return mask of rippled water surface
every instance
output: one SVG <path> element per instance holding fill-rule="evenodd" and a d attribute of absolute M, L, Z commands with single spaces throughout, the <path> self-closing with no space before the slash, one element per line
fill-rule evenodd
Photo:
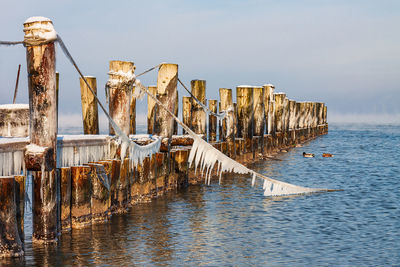
<path fill-rule="evenodd" d="M 30 265 L 128 265 L 226 265 L 299 266 L 312 265 L 357 266 L 364 265 L 379 266 L 400 264 L 400 126 L 358 125 L 331 125 L 329 134 L 307 143 L 301 148 L 295 148 L 286 153 L 277 155 L 278 160 L 269 160 L 256 163 L 251 167 L 274 178 L 305 186 L 335 188 L 341 188 L 345 191 L 292 197 L 264 198 L 260 183 L 257 188 L 250 188 L 250 177 L 225 176 L 221 186 L 216 181 L 210 186 L 192 186 L 184 190 L 158 198 L 151 202 L 134 206 L 129 214 L 112 217 L 111 222 L 63 234 L 57 246 L 35 246 L 27 239 L 25 259 L 16 263 Z M 316 153 L 316 158 L 302 158 L 302 151 Z M 333 158 L 321 158 L 323 152 L 335 154 Z"/>

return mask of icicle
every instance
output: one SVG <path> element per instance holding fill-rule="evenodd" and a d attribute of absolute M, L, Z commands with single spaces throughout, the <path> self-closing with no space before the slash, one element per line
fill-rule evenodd
<path fill-rule="evenodd" d="M 251 181 L 251 186 L 254 187 L 256 180 L 256 175 L 257 174 L 253 173 L 252 182 Z"/>

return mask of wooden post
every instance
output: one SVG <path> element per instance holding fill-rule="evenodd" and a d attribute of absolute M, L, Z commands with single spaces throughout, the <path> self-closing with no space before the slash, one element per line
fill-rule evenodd
<path fill-rule="evenodd" d="M 71 169 L 72 182 L 71 189 L 71 210 L 72 228 L 80 228 L 91 224 L 91 218 L 92 220 L 91 211 L 91 193 L 92 189 L 91 180 L 91 168 L 88 166 L 72 166 Z"/>
<path fill-rule="evenodd" d="M 301 102 L 296 102 L 296 110 L 295 125 L 295 129 L 297 130 L 301 128 L 300 124 L 301 114 Z"/>
<path fill-rule="evenodd" d="M 26 147 L 25 156 L 26 165 L 28 170 L 37 171 L 41 170 L 41 172 L 33 172 L 33 236 L 32 240 L 49 242 L 57 240 L 57 218 L 56 179 L 54 169 L 56 165 L 57 113 L 56 77 L 55 66 L 55 45 L 56 35 L 52 23 L 49 19 L 41 17 L 33 17 L 24 22 L 24 28 L 25 35 L 24 39 L 26 48 L 28 77 L 30 117 L 30 141 L 31 145 Z"/>
<path fill-rule="evenodd" d="M 286 134 L 289 130 L 289 126 L 290 112 L 289 99 L 286 97 L 285 96 L 284 103 L 284 131 Z"/>
<path fill-rule="evenodd" d="M 264 107 L 265 111 L 266 131 L 267 134 L 271 134 L 273 130 L 272 128 L 273 124 L 273 112 L 274 114 L 273 108 L 274 108 L 273 104 L 273 100 L 274 86 L 271 84 L 266 84 L 262 87 L 264 87 Z"/>
<path fill-rule="evenodd" d="M 254 87 L 254 135 L 257 136 L 263 136 L 264 132 L 265 111 L 264 102 L 265 96 L 265 92 L 263 87 Z"/>
<path fill-rule="evenodd" d="M 284 132 L 284 117 L 283 119 L 284 113 L 284 103 L 286 95 L 285 93 L 276 93 L 274 94 L 275 106 L 275 123 L 276 131 L 279 132 Z"/>
<path fill-rule="evenodd" d="M 97 101 L 92 93 L 82 78 L 80 78 L 81 99 L 82 109 L 83 124 L 84 134 L 99 134 L 98 110 Z M 85 76 L 86 81 L 88 82 L 90 86 L 94 91 L 97 95 L 97 85 L 96 78 L 92 76 Z"/>
<path fill-rule="evenodd" d="M 190 129 L 191 127 L 191 97 L 182 97 L 182 115 L 183 123 L 189 127 Z M 186 134 L 186 132 L 183 128 L 183 134 Z"/>
<path fill-rule="evenodd" d="M 165 63 L 160 66 L 159 69 L 157 81 L 157 92 L 159 101 L 169 108 L 170 112 L 175 112 L 175 107 L 177 95 L 177 88 L 178 68 L 178 64 L 171 64 Z M 165 110 L 161 108 L 157 108 L 156 117 L 156 121 L 155 125 L 154 134 L 164 137 L 172 137 L 174 129 L 174 120 Z"/>
<path fill-rule="evenodd" d="M 179 93 L 180 92 L 176 91 L 176 97 L 174 113 L 175 116 L 178 117 L 179 107 Z M 174 130 L 173 134 L 176 135 L 178 134 L 178 125 L 177 121 L 174 120 Z"/>
<path fill-rule="evenodd" d="M 61 230 L 63 231 L 67 231 L 71 229 L 71 169 L 68 167 L 62 167 L 64 168 L 60 168 L 60 191 L 61 203 L 60 207 L 61 211 L 60 217 L 61 223 Z"/>
<path fill-rule="evenodd" d="M 254 103 L 253 92 L 254 90 L 252 86 L 238 86 L 236 96 L 237 96 L 238 118 L 238 134 L 240 138 L 244 138 L 246 143 L 246 152 L 253 152 L 253 127 L 254 107 Z"/>
<path fill-rule="evenodd" d="M 219 91 L 221 108 L 220 106 L 220 112 L 227 111 L 230 109 L 233 109 L 232 96 L 232 90 L 230 89 L 224 88 L 220 88 Z M 223 136 L 222 140 L 227 140 L 227 138 L 233 139 L 234 132 L 233 129 L 234 125 L 234 121 L 232 119 L 233 112 L 229 112 L 226 116 L 222 121 L 222 136 Z"/>
<path fill-rule="evenodd" d="M 58 108 L 59 104 L 59 76 L 60 76 L 58 71 L 57 73 L 56 71 L 56 103 Z M 58 128 L 58 111 L 57 113 L 57 130 Z"/>
<path fill-rule="evenodd" d="M 24 255 L 23 247 L 18 230 L 15 197 L 15 180 L 13 176 L 1 176 L 0 179 L 0 257 L 19 257 Z"/>
<path fill-rule="evenodd" d="M 191 129 L 197 134 L 201 134 L 206 135 L 206 114 L 201 105 L 197 103 L 196 99 L 192 99 L 192 106 L 191 115 L 192 120 Z M 205 105 L 206 105 L 206 81 L 204 80 L 192 80 L 191 83 L 191 93 L 201 102 Z"/>
<path fill-rule="evenodd" d="M 104 165 L 95 163 L 91 163 L 87 165 L 89 165 L 91 169 L 91 181 L 92 185 L 91 202 L 91 210 L 92 222 L 100 222 L 108 219 L 109 213 L 110 204 L 109 179 L 105 170 Z"/>
<path fill-rule="evenodd" d="M 289 120 L 289 125 L 290 141 L 290 145 L 295 144 L 296 140 L 296 131 L 295 133 L 296 127 L 296 116 L 297 112 L 296 107 L 296 101 L 292 100 L 289 100 L 289 115 L 290 113 Z"/>
<path fill-rule="evenodd" d="M 153 130 L 155 117 L 155 107 L 156 103 L 148 94 L 147 99 L 147 124 L 148 134 L 153 134 Z M 157 95 L 157 87 L 155 86 L 149 86 L 148 89 L 151 94 L 155 96 Z"/>
<path fill-rule="evenodd" d="M 323 123 L 326 124 L 327 124 L 327 107 L 328 106 L 324 105 L 323 119 Z"/>
<path fill-rule="evenodd" d="M 216 141 L 217 125 L 217 117 L 213 115 L 209 115 L 209 141 L 213 141 L 212 142 Z M 209 108 L 212 112 L 217 113 L 217 107 L 218 101 L 216 100 L 209 100 Z"/>
<path fill-rule="evenodd" d="M 129 135 L 130 129 L 130 103 L 132 96 L 132 88 L 134 81 L 134 75 L 135 67 L 133 62 L 119 61 L 115 60 L 109 62 L 109 79 L 107 83 L 107 91 L 108 95 L 109 107 L 110 116 L 126 135 Z M 109 135 L 115 135 L 115 131 L 110 124 Z"/>
<path fill-rule="evenodd" d="M 132 94 L 130 104 L 130 127 L 129 134 L 136 134 L 136 99 L 133 93 Z"/>
<path fill-rule="evenodd" d="M 15 187 L 16 207 L 16 216 L 18 228 L 18 232 L 21 240 L 24 244 L 24 219 L 25 199 L 25 185 L 26 177 L 22 175 L 17 175 L 19 176 L 14 176 L 15 180 Z"/>

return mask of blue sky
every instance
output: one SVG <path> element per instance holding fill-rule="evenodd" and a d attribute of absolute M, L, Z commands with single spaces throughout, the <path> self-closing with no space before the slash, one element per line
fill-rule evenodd
<path fill-rule="evenodd" d="M 56 30 L 63 38 L 85 75 L 97 76 L 99 94 L 104 101 L 104 85 L 107 80 L 108 60 L 127 60 L 135 62 L 138 73 L 161 62 L 179 63 L 179 77 L 188 85 L 192 79 L 207 79 L 207 99 L 218 98 L 218 88 L 222 87 L 235 89 L 240 84 L 261 85 L 267 83 L 275 83 L 277 91 L 285 91 L 290 98 L 301 101 L 305 100 L 326 102 L 331 116 L 359 115 L 364 117 L 380 115 L 400 121 L 400 1 L 349 1 L 180 1 L 59 1 L 9 1 L 2 3 L 0 11 L 0 40 L 23 40 L 22 24 L 27 17 L 40 15 L 52 19 Z M 27 103 L 26 63 L 24 47 L 0 47 L 0 104 L 12 102 L 15 79 L 18 63 L 23 64 L 18 101 Z M 60 113 L 67 115 L 80 114 L 80 95 L 78 75 L 58 48 L 57 69 L 60 73 Z M 157 75 L 153 72 L 140 79 L 147 85 L 155 84 Z M 138 107 L 138 114 L 146 113 L 146 101 Z M 185 94 L 180 88 L 180 97 Z"/>

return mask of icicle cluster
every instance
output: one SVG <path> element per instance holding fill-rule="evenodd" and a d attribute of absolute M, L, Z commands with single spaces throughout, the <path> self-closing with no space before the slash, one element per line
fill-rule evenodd
<path fill-rule="evenodd" d="M 141 146 L 132 141 L 130 142 L 129 147 L 129 157 L 131 166 L 137 166 L 138 164 L 142 164 L 144 159 L 147 157 L 159 152 L 161 144 L 161 140 L 162 140 L 160 137 L 152 136 L 153 142 L 147 145 Z"/>
<path fill-rule="evenodd" d="M 136 79 L 135 82 L 134 90 L 133 92 L 133 96 L 135 99 L 139 99 L 139 100 L 143 99 L 143 98 L 145 95 L 145 90 L 143 90 L 144 85 L 141 83 L 139 79 Z"/>
<path fill-rule="evenodd" d="M 57 146 L 57 168 L 68 167 L 85 164 L 91 162 L 93 162 L 109 158 L 110 152 L 110 148 L 108 144 L 102 145 L 90 145 L 68 146 Z"/>
<path fill-rule="evenodd" d="M 17 151 L 7 152 L 0 152 L 0 176 L 20 175 L 24 168 L 24 152 L 21 150 L 15 150 Z"/>

